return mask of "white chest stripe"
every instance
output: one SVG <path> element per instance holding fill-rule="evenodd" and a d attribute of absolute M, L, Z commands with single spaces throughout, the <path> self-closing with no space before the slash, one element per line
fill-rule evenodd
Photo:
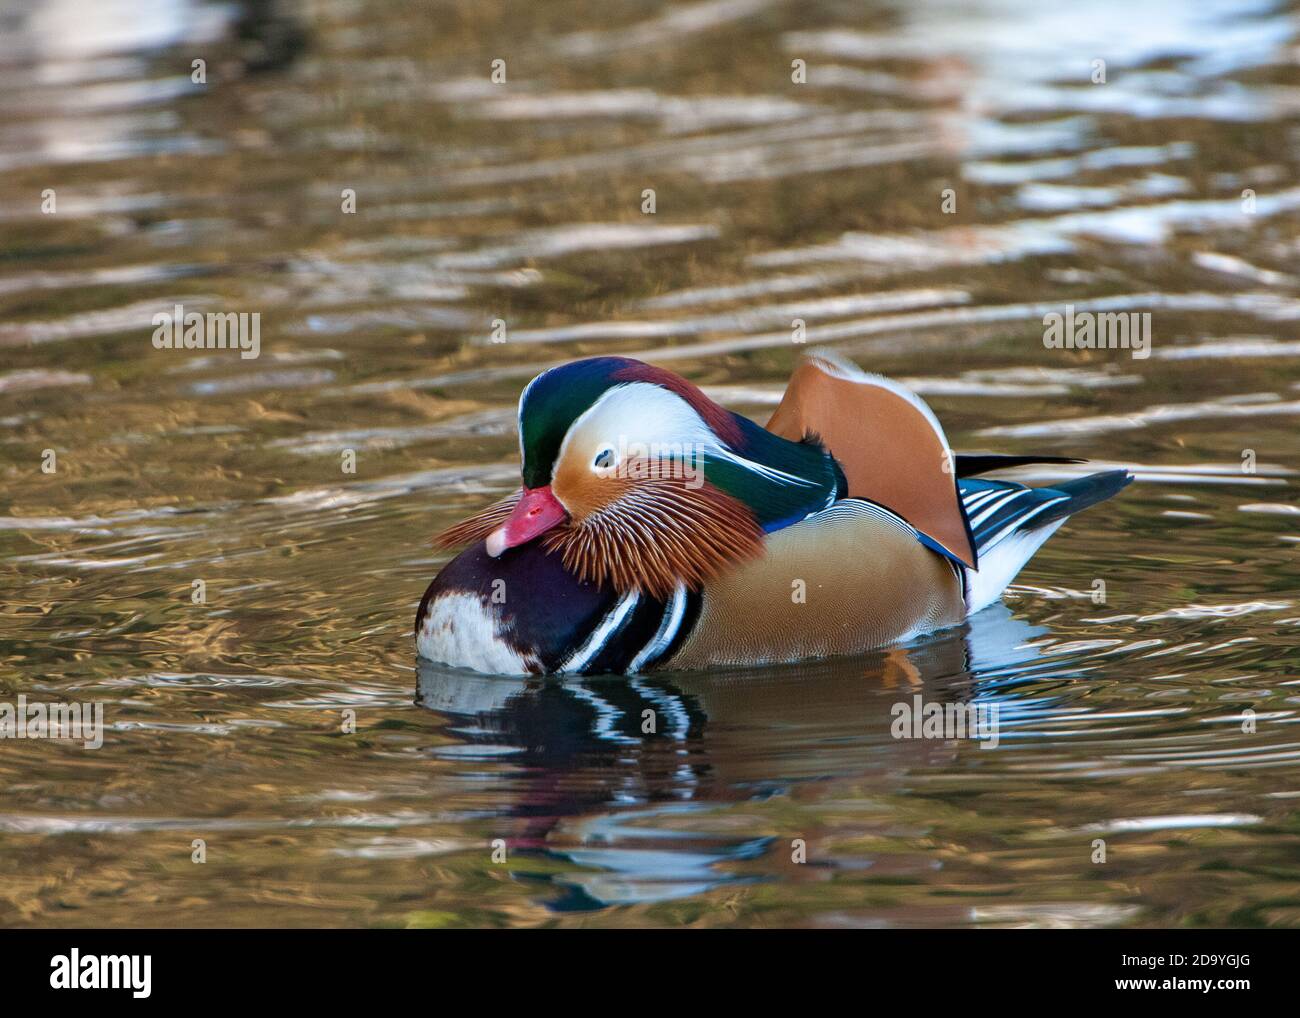
<path fill-rule="evenodd" d="M 635 608 L 641 597 L 637 592 L 630 592 L 622 597 L 605 617 L 581 647 L 575 650 L 559 667 L 558 672 L 569 674 L 579 672 L 589 664 L 604 648 L 611 638 L 617 634 L 623 623 Z"/>
<path fill-rule="evenodd" d="M 684 616 L 687 599 L 685 587 L 679 584 L 674 590 L 663 620 L 654 636 L 629 664 L 628 673 L 635 674 L 649 661 L 656 660 L 674 639 Z"/>

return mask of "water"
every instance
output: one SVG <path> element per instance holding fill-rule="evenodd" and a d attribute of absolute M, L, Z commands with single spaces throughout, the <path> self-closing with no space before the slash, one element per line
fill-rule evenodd
<path fill-rule="evenodd" d="M 105 745 L 0 741 L 0 923 L 7 925 L 1293 925 L 1300 924 L 1297 418 L 1300 414 L 1300 35 L 1295 6 L 1259 2 L 1090 4 L 1085 14 L 1021 0 L 865 4 L 715 0 L 679 5 L 321 2 L 309 6 L 8 0 L 0 24 L 0 700 L 102 701 Z M 598 351 L 654 356 L 740 411 L 765 419 L 795 361 L 791 319 L 867 368 L 905 379 L 933 403 L 957 449 L 1072 454 L 1135 468 L 1141 482 L 1061 530 L 996 608 L 961 629 L 867 658 L 737 673 L 525 683 L 415 666 L 411 626 L 418 598 L 442 561 L 429 536 L 517 483 L 512 408 L 521 385 L 542 366 Z M 262 313 L 261 356 L 152 349 L 152 314 L 175 306 Z M 1044 349 L 1042 315 L 1069 305 L 1152 313 L 1153 355 Z M 1000 744 L 892 738 L 892 708 L 915 697 L 998 706 Z M 488 82 L 493 59 L 506 60 L 506 84 Z"/>

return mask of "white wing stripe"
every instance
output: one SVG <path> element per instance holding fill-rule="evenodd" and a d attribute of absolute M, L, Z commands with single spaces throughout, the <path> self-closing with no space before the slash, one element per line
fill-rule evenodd
<path fill-rule="evenodd" d="M 1026 489 L 1016 489 L 1007 493 L 1002 497 L 988 503 L 975 518 L 970 520 L 970 525 L 973 532 L 979 526 L 1002 506 L 1011 500 L 1027 493 Z"/>
<path fill-rule="evenodd" d="M 1025 523 L 1049 507 L 1065 500 L 1069 496 L 1063 496 L 1048 500 L 1035 507 L 1028 513 L 1013 520 L 993 537 L 983 541 L 979 545 L 981 553 L 997 544 L 1011 531 L 1021 529 Z"/>
<path fill-rule="evenodd" d="M 977 506 L 986 501 L 1001 493 L 1005 489 L 994 488 L 989 490 L 979 491 L 965 497 L 963 501 L 964 508 L 969 512 L 974 510 Z"/>

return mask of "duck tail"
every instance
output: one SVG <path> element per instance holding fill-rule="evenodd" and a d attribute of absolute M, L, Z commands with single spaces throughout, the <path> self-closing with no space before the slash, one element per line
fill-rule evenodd
<path fill-rule="evenodd" d="M 1060 520 L 1111 498 L 1135 480 L 1133 476 L 1127 469 L 1116 469 L 1096 473 L 1055 485 L 1051 490 L 1069 495 L 1068 499 L 1053 506 L 1044 513 L 1043 523 Z"/>
<path fill-rule="evenodd" d="M 960 483 L 963 504 L 979 556 L 979 570 L 965 570 L 968 611 L 973 613 L 995 602 L 1041 545 L 1072 515 L 1112 497 L 1133 481 L 1133 477 L 1127 470 L 1117 469 L 1093 474 L 1061 483 L 1052 487 L 1030 488 L 1013 482 L 962 479 Z"/>

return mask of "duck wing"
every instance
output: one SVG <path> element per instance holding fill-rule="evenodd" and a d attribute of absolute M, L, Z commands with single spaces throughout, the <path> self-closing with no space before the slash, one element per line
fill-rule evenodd
<path fill-rule="evenodd" d="M 897 513 L 948 556 L 975 569 L 978 555 L 958 489 L 956 463 L 942 428 L 932 411 L 920 398 L 896 382 L 864 371 L 835 355 L 820 351 L 812 354 L 794 371 L 782 401 L 766 427 L 775 434 L 796 442 L 814 434 L 840 464 L 848 484 L 847 496 L 873 501 Z"/>

